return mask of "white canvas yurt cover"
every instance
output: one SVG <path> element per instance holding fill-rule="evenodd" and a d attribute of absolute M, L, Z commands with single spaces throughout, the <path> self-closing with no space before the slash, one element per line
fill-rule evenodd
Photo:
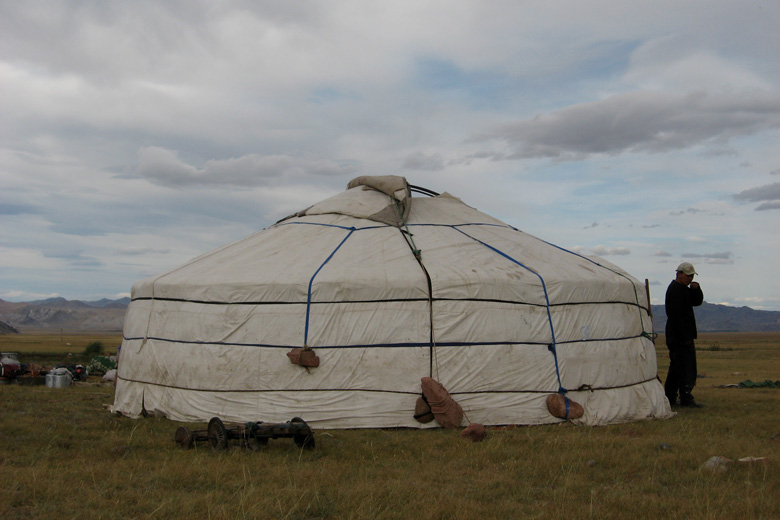
<path fill-rule="evenodd" d="M 135 283 L 125 322 L 113 410 L 134 418 L 149 413 L 187 422 L 204 422 L 215 416 L 227 421 L 285 422 L 297 416 L 318 428 L 435 427 L 437 422 L 422 424 L 413 418 L 423 376 L 442 383 L 467 414 L 463 421 L 487 425 L 552 423 L 562 421 L 547 410 L 546 397 L 559 392 L 583 406 L 584 414 L 577 422 L 593 425 L 672 416 L 658 377 L 646 287 L 621 269 L 601 259 L 579 255 L 533 237 L 479 211 L 448 194 L 438 195 L 410 185 L 401 176 L 355 178 L 344 191 L 249 237 L 205 254 L 169 272 Z M 293 363 L 303 349 L 319 364 Z"/>

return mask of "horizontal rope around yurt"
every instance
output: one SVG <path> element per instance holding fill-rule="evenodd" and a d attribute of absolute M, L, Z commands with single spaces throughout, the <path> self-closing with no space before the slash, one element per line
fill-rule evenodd
<path fill-rule="evenodd" d="M 147 298 L 151 301 L 147 318 L 146 328 L 141 346 L 139 348 L 139 353 L 146 344 L 149 338 L 150 327 L 156 300 L 156 284 L 160 279 L 173 273 L 179 271 L 204 258 L 212 256 L 225 249 L 231 245 L 227 244 L 210 252 L 190 260 L 184 264 L 159 275 L 155 277 L 151 283 L 151 298 Z M 238 241 L 241 242 L 248 240 L 252 237 L 248 237 Z M 146 298 L 137 298 L 134 300 L 144 299 L 148 299 Z"/>
<path fill-rule="evenodd" d="M 290 345 L 286 343 L 282 344 L 202 340 L 190 340 L 178 338 L 168 338 L 157 336 L 148 336 L 146 339 L 167 343 L 176 343 L 184 345 L 209 345 L 289 349 Z M 429 346 L 433 343 L 429 340 L 424 342 L 410 342 L 392 343 L 384 342 L 368 344 L 361 343 L 348 345 L 336 344 L 318 345 L 317 349 L 348 349 L 379 348 L 387 349 L 398 348 L 416 348 Z M 511 341 L 503 340 L 496 341 L 442 342 L 433 342 L 437 348 L 477 346 L 485 347 L 510 345 L 527 346 L 540 346 L 547 347 L 550 342 Z M 635 336 L 606 338 L 588 340 L 556 341 L 556 345 L 561 345 L 585 342 L 594 342 L 628 340 L 642 337 L 640 334 Z M 123 336 L 123 340 L 134 341 L 145 340 L 143 336 Z"/>
<path fill-rule="evenodd" d="M 281 387 L 277 388 L 255 388 L 233 389 L 222 389 L 168 384 L 145 379 L 129 377 L 121 377 L 125 381 L 145 384 L 157 387 L 216 393 L 258 393 L 258 394 L 279 392 L 292 393 L 300 393 L 313 392 L 317 393 L 336 392 L 360 392 L 410 395 L 421 395 L 420 392 L 414 391 L 379 389 L 373 388 L 351 388 L 347 390 L 337 387 L 329 388 L 308 388 L 298 389 Z M 549 390 L 493 390 L 450 392 L 452 396 L 463 395 L 513 395 L 528 394 L 533 395 L 538 394 L 549 395 Z M 589 392 L 629 388 L 643 385 L 653 381 L 659 381 L 657 375 L 644 380 L 621 385 L 605 386 L 595 386 L 584 384 L 569 390 L 573 392 Z"/>

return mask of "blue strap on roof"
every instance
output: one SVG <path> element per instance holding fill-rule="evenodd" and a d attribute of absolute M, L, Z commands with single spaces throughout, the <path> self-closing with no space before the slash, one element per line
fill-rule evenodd
<path fill-rule="evenodd" d="M 629 281 L 633 287 L 636 305 L 640 314 L 640 326 L 642 327 L 642 331 L 641 335 L 649 339 L 654 343 L 657 335 L 652 331 L 645 331 L 644 326 L 644 322 L 641 315 L 641 306 L 635 284 L 631 280 L 630 278 L 623 273 L 609 267 L 601 264 L 581 254 L 564 248 L 540 239 L 540 241 L 564 252 L 571 254 L 587 261 L 599 267 L 607 270 Z M 648 307 L 647 311 L 649 314 L 651 304 L 648 293 Z"/>
<path fill-rule="evenodd" d="M 305 326 L 304 347 L 308 347 L 308 337 L 311 305 L 312 287 L 314 279 L 322 269 L 331 259 L 340 248 L 350 237 L 356 229 L 355 227 L 347 228 L 340 226 L 331 226 L 349 230 L 349 232 L 319 267 L 310 279 L 308 286 L 307 296 L 306 319 Z"/>
<path fill-rule="evenodd" d="M 546 309 L 552 342 L 548 346 L 548 350 L 553 354 L 557 379 L 559 388 L 558 393 L 565 394 L 568 390 L 563 387 L 561 381 L 559 365 L 557 357 L 555 333 L 550 310 L 550 302 L 545 282 L 543 278 L 539 273 L 523 264 L 502 251 L 472 236 L 455 226 L 449 226 L 455 230 L 486 247 L 496 253 L 537 276 L 542 284 L 546 305 Z"/>

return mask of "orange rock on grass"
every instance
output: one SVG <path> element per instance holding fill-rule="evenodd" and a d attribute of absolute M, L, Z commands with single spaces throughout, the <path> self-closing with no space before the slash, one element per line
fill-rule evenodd
<path fill-rule="evenodd" d="M 480 442 L 485 439 L 486 435 L 486 430 L 483 424 L 476 423 L 471 423 L 461 432 L 460 437 L 468 439 L 474 442 Z"/>

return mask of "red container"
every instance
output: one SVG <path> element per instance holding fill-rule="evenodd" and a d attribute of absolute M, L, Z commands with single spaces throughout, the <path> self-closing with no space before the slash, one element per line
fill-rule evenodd
<path fill-rule="evenodd" d="M 0 363 L 0 377 L 13 378 L 21 372 L 21 368 L 19 364 L 5 363 Z"/>

